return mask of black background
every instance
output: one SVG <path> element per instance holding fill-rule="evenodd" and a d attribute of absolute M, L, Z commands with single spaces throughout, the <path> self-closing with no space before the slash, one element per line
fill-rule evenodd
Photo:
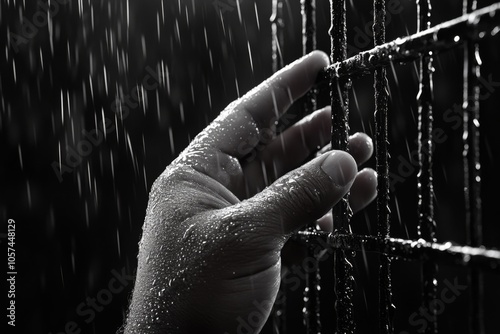
<path fill-rule="evenodd" d="M 108 287 L 115 271 L 133 275 L 149 189 L 154 180 L 177 154 L 228 104 L 271 75 L 271 0 L 240 1 L 240 11 L 230 1 L 196 0 L 188 1 L 84 0 L 61 5 L 51 24 L 44 25 L 16 51 L 8 37 L 22 32 L 22 17 L 31 21 L 41 7 L 34 1 L 0 1 L 1 51 L 1 110 L 0 136 L 2 149 L 0 217 L 5 227 L 8 219 L 15 219 L 17 226 L 17 328 L 19 333 L 61 333 L 70 321 L 84 333 L 114 333 L 123 322 L 132 286 L 130 280 L 91 320 L 87 306 L 79 307 Z M 443 129 L 448 140 L 436 145 L 434 170 L 438 241 L 465 244 L 462 168 L 461 129 L 442 119 L 445 111 L 461 105 L 463 53 L 460 49 L 439 54 L 435 62 L 435 127 Z M 409 160 L 409 153 L 416 150 L 417 108 L 415 98 L 418 91 L 417 66 L 412 63 L 388 70 L 391 102 L 390 115 L 391 171 L 398 171 L 399 158 Z M 500 232 L 498 216 L 500 151 L 496 134 L 500 118 L 498 111 L 500 96 L 497 85 L 489 98 L 481 101 L 484 238 L 485 247 L 498 247 Z M 408 321 L 410 315 L 420 309 L 419 264 L 394 261 L 393 278 L 396 332 L 418 332 Z M 377 256 L 368 254 L 366 267 L 360 254 L 355 260 L 356 294 L 355 307 L 359 333 L 377 333 Z M 392 237 L 416 238 L 416 169 L 392 193 Z M 354 81 L 351 97 L 351 129 L 373 135 L 373 79 L 369 76 Z M 92 131 L 104 119 L 116 120 L 117 128 L 60 179 L 54 169 L 61 157 L 63 164 L 71 150 L 84 140 L 82 130 Z M 169 88 L 164 80 L 156 90 L 145 91 L 146 103 L 130 109 L 130 114 L 122 122 L 111 107 L 117 96 L 127 96 L 148 74 L 147 68 L 168 70 Z M 287 64 L 302 54 L 300 3 L 288 0 L 285 10 L 286 31 L 283 52 Z M 361 45 L 359 31 L 371 25 L 371 2 L 347 0 L 349 43 L 359 49 L 369 49 L 371 45 Z M 442 332 L 466 333 L 467 324 L 468 290 L 453 303 L 448 304 L 438 320 Z M 403 11 L 393 14 L 387 28 L 388 40 L 416 31 L 416 4 L 409 0 L 393 1 Z M 498 36 L 481 41 L 483 78 L 500 83 Z M 486 316 L 488 333 L 494 333 L 499 325 L 499 301 L 498 276 L 486 275 Z M 329 53 L 329 1 L 318 1 L 318 48 Z M 433 24 L 461 15 L 461 1 L 434 1 Z M 289 296 L 288 328 L 290 333 L 302 332 L 300 289 Z M 376 233 L 374 204 L 358 215 L 351 222 L 355 233 Z M 438 276 L 439 292 L 447 280 L 466 284 L 465 269 L 442 265 Z M 333 306 L 332 283 L 323 285 L 325 310 Z M 327 333 L 335 322 L 333 313 L 325 312 L 322 318 Z M 323 264 L 324 281 L 331 279 L 331 260 Z M 319 104 L 328 104 L 328 94 L 323 93 Z M 493 1 L 479 1 L 480 8 Z M 373 159 L 366 165 L 374 167 Z"/>

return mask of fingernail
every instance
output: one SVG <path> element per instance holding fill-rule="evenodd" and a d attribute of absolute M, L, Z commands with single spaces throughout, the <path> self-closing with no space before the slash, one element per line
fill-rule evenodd
<path fill-rule="evenodd" d="M 352 156 L 345 152 L 341 151 L 334 151 L 327 153 L 328 155 L 322 163 L 321 168 L 331 179 L 337 186 L 342 187 L 346 186 L 352 182 L 357 172 L 357 169 L 355 161 Z"/>

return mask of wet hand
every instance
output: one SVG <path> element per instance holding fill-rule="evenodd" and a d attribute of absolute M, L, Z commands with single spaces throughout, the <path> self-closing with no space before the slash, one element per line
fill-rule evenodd
<path fill-rule="evenodd" d="M 376 179 L 374 170 L 366 169 L 359 172 L 357 166 L 369 158 L 373 150 L 371 141 L 365 134 L 355 134 L 350 141 L 350 154 L 339 151 L 329 151 L 304 164 L 304 160 L 330 139 L 330 108 L 319 110 L 293 125 L 277 137 L 275 133 L 276 120 L 285 113 L 289 106 L 311 88 L 319 71 L 328 65 L 328 58 L 323 52 L 313 52 L 288 66 L 227 107 L 216 120 L 200 133 L 186 149 L 155 182 L 151 192 L 140 245 L 136 282 L 125 333 L 236 333 L 241 321 L 256 313 L 261 316 L 252 320 L 252 331 L 259 332 L 268 317 L 280 283 L 281 251 L 292 232 L 319 219 L 320 226 L 327 230 L 332 230 L 332 220 L 327 211 L 351 189 L 351 205 L 355 211 L 363 208 L 375 197 Z"/>

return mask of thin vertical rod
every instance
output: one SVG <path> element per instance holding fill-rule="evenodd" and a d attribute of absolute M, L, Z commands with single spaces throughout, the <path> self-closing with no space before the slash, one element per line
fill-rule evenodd
<path fill-rule="evenodd" d="M 433 147 L 433 140 L 432 136 L 433 126 L 433 82 L 432 78 L 433 66 L 432 51 L 421 55 L 419 63 L 419 92 L 417 97 L 418 107 L 418 139 L 419 164 L 420 170 L 418 174 L 418 233 L 419 237 L 427 241 L 436 242 L 436 226 L 434 218 L 432 157 Z M 436 298 L 437 290 L 437 264 L 431 261 L 424 261 L 421 268 L 422 282 L 422 291 L 423 295 L 422 306 L 431 316 L 424 333 L 431 334 L 437 333 L 437 319 L 436 308 L 431 305 Z M 418 31 L 426 30 L 431 27 L 431 5 L 430 0 L 417 0 L 418 17 L 417 26 Z"/>
<path fill-rule="evenodd" d="M 302 24 L 303 51 L 304 55 L 316 49 L 316 0 L 301 0 Z"/>
<path fill-rule="evenodd" d="M 313 334 L 317 334 L 321 333 L 320 306 L 320 289 L 321 275 L 319 269 L 319 261 L 313 245 L 308 248 L 308 257 L 312 258 L 316 263 L 315 270 L 307 272 L 306 279 L 306 286 L 304 290 L 304 308 L 303 310 L 304 322 L 306 329 L 306 333 Z M 307 54 L 316 49 L 316 0 L 301 0 L 302 27 L 303 49 L 303 55 Z M 315 110 L 317 106 L 317 90 L 313 88 L 307 94 L 305 98 L 304 107 L 305 114 L 309 114 Z M 315 224 L 307 228 L 311 230 L 315 230 Z"/>
<path fill-rule="evenodd" d="M 301 0 L 302 26 L 302 31 L 303 53 L 305 55 L 315 50 L 316 48 L 316 0 Z M 317 89 L 313 87 L 308 93 L 305 100 L 305 113 L 308 114 L 312 112 L 316 109 L 317 105 L 316 101 L 317 97 Z"/>
<path fill-rule="evenodd" d="M 282 51 L 284 47 L 284 23 L 283 16 L 284 4 L 284 0 L 273 0 L 272 7 L 272 15 L 270 19 L 271 23 L 272 33 L 272 60 L 273 72 L 276 72 L 284 66 Z"/>
<path fill-rule="evenodd" d="M 335 304 L 336 312 L 336 332 L 339 334 L 354 333 L 355 329 L 355 325 L 353 319 L 353 306 L 352 302 L 354 281 L 352 274 L 353 270 L 352 265 L 347 258 L 345 250 L 336 250 L 334 257 L 334 266 L 335 288 L 336 300 Z M 350 79 L 331 76 L 330 81 L 331 102 L 332 114 L 332 149 L 342 150 L 347 151 L 349 126 L 348 121 L 348 91 L 350 83 Z M 329 30 L 331 41 L 331 61 L 334 63 L 346 59 L 347 50 L 346 35 L 346 7 L 345 0 L 330 0 L 331 14 L 331 26 Z M 348 194 L 333 208 L 334 225 L 335 233 L 350 233 L 349 222 L 352 212 L 349 206 L 348 199 Z"/>
<path fill-rule="evenodd" d="M 382 68 L 376 70 L 374 76 L 375 102 L 376 148 L 376 166 L 378 178 L 377 217 L 378 236 L 382 238 L 387 238 L 390 234 L 389 186 L 389 176 L 388 127 L 388 94 L 386 70 L 383 66 Z M 390 269 L 391 265 L 390 259 L 384 255 L 380 255 L 379 284 L 379 329 L 381 333 L 393 333 L 392 319 L 394 308 L 391 301 L 391 273 Z M 374 42 L 375 46 L 380 45 L 385 43 L 385 35 L 386 9 L 385 0 L 374 0 L 374 21 L 373 28 Z"/>
<path fill-rule="evenodd" d="M 464 75 L 463 106 L 464 128 L 463 142 L 464 148 L 463 152 L 464 162 L 464 185 L 466 228 L 467 242 L 470 246 L 477 247 L 482 246 L 482 218 L 480 156 L 480 133 L 479 126 L 480 108 L 479 104 L 480 88 L 479 84 L 481 60 L 477 43 L 466 42 L 464 52 Z M 468 275 L 469 293 L 469 332 L 481 334 L 485 332 L 484 323 L 484 292 L 482 272 L 478 269 L 471 269 Z M 463 0 L 463 15 L 477 9 L 477 0 Z"/>
<path fill-rule="evenodd" d="M 272 5 L 272 15 L 270 19 L 272 31 L 272 66 L 273 72 L 276 72 L 284 66 L 283 56 L 282 52 L 284 45 L 284 21 L 283 16 L 284 4 L 284 0 L 273 0 Z M 281 283 L 278 291 L 280 303 L 273 306 L 272 315 L 273 325 L 272 323 L 273 334 L 285 333 L 287 332 L 286 319 L 286 310 L 287 298 L 286 287 Z"/>

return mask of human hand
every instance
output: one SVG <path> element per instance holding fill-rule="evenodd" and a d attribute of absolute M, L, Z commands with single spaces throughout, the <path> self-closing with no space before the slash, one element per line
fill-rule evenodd
<path fill-rule="evenodd" d="M 357 164 L 366 161 L 373 151 L 370 139 L 362 133 L 351 137 L 350 152 L 330 151 L 302 165 L 307 157 L 330 140 L 330 108 L 322 109 L 308 116 L 262 146 L 264 132 L 274 131 L 276 119 L 285 112 L 292 103 L 311 88 L 319 71 L 328 65 L 328 58 L 324 53 L 316 51 L 291 64 L 227 107 L 220 116 L 195 138 L 192 142 L 155 182 L 151 192 L 139 250 L 137 276 L 125 333 L 236 333 L 239 317 L 245 319 L 258 307 L 263 316 L 255 326 L 255 333 L 259 332 L 268 316 L 280 285 L 281 250 L 292 232 L 319 219 L 324 229 L 332 229 L 331 216 L 325 215 L 351 188 L 350 200 L 354 211 L 361 209 L 375 197 L 376 180 L 374 170 L 366 169 L 358 173 Z"/>

